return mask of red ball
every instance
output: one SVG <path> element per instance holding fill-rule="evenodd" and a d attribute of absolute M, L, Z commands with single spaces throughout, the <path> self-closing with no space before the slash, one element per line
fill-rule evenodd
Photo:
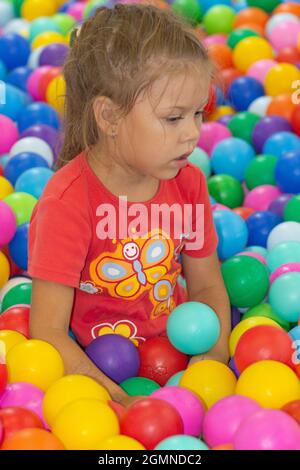
<path fill-rule="evenodd" d="M 205 107 L 204 108 L 205 113 L 208 115 L 212 113 L 216 108 L 217 100 L 216 90 L 215 86 L 212 85 L 210 88 L 209 94 L 209 98 L 207 103 Z"/>
<path fill-rule="evenodd" d="M 9 330 L 18 331 L 29 339 L 29 321 L 30 307 L 23 305 L 17 305 L 9 308 L 1 314 L 0 319 L 0 330 L 4 329 Z"/>
<path fill-rule="evenodd" d="M 284 48 L 280 49 L 276 58 L 277 61 L 280 62 L 288 63 L 296 65 L 296 64 L 300 62 L 300 53 L 296 47 L 289 46 Z"/>
<path fill-rule="evenodd" d="M 157 383 L 162 386 L 176 373 L 186 369 L 188 362 L 188 356 L 175 349 L 166 337 L 157 337 L 146 340 L 139 348 L 140 358 L 140 365 L 139 376 L 154 380 Z"/>
<path fill-rule="evenodd" d="M 300 400 L 296 400 L 291 402 L 290 402 L 283 406 L 281 409 L 283 411 L 290 415 L 290 416 L 296 420 L 299 425 L 300 425 Z"/>
<path fill-rule="evenodd" d="M 222 91 L 224 91 L 226 95 L 231 84 L 235 79 L 240 77 L 244 74 L 242 72 L 232 67 L 231 67 L 223 69 L 219 73 L 217 79 L 219 83 L 219 85 Z"/>
<path fill-rule="evenodd" d="M 158 443 L 170 436 L 179 434 L 183 434 L 184 428 L 182 419 L 176 409 L 171 405 L 165 401 L 153 398 L 146 398 L 136 402 L 129 406 L 121 422 L 121 433 L 131 437 L 143 444 L 146 449 L 153 450 Z"/>
<path fill-rule="evenodd" d="M 272 360 L 284 363 L 290 367 L 294 368 L 292 361 L 292 357 L 294 352 L 293 343 L 292 339 L 287 332 L 282 329 L 269 325 L 259 325 L 250 329 L 243 334 L 238 342 L 235 353 L 234 360 L 236 367 L 241 374 L 245 368 L 254 363 L 263 360 Z"/>
<path fill-rule="evenodd" d="M 38 89 L 39 93 L 42 98 L 42 101 L 46 101 L 46 97 L 47 89 L 49 85 L 52 80 L 60 75 L 62 69 L 59 67 L 52 67 L 49 71 L 44 74 L 39 81 L 38 85 Z"/>
<path fill-rule="evenodd" d="M 109 401 L 108 402 L 109 407 L 110 406 L 117 416 L 120 423 L 126 412 L 126 408 L 122 405 L 112 400 L 111 400 Z"/>
<path fill-rule="evenodd" d="M 33 412 L 27 409 L 20 407 L 9 407 L 0 409 L 0 420 L 3 426 L 4 435 L 3 439 L 9 438 L 16 432 L 26 428 L 37 428 L 44 429 L 44 425 L 38 416 Z"/>
<path fill-rule="evenodd" d="M 254 209 L 246 207 L 236 207 L 238 208 L 234 208 L 233 211 L 234 212 L 239 215 L 245 220 L 247 220 L 255 211 Z"/>
<path fill-rule="evenodd" d="M 5 389 L 6 385 L 7 385 L 8 377 L 7 367 L 6 364 L 1 364 L 0 362 L 0 397 L 1 395 Z"/>
<path fill-rule="evenodd" d="M 291 117 L 291 123 L 293 131 L 299 136 L 300 136 L 300 97 L 299 88 L 297 90 L 297 100 L 299 100 L 296 104 L 298 104 L 297 105 L 294 110 Z"/>

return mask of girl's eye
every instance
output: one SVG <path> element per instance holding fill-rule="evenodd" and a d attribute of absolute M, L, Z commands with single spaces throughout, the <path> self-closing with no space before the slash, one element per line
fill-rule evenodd
<path fill-rule="evenodd" d="M 171 123 L 176 123 L 178 120 L 185 119 L 181 116 L 177 116 L 179 117 L 175 117 L 167 118 L 167 121 Z M 196 117 L 203 116 L 204 112 L 204 110 L 202 110 L 195 113 L 195 115 Z"/>

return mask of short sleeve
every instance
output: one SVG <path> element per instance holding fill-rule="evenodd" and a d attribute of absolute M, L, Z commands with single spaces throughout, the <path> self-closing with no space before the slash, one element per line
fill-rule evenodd
<path fill-rule="evenodd" d="M 192 257 L 206 257 L 211 255 L 216 250 L 218 243 L 218 239 L 213 219 L 211 206 L 205 177 L 201 171 L 198 168 L 194 167 L 193 180 L 193 186 L 195 189 L 192 195 L 192 200 L 190 201 L 192 214 L 191 217 L 191 227 L 192 227 L 190 235 L 186 242 L 182 252 Z"/>
<path fill-rule="evenodd" d="M 91 236 L 91 229 L 88 216 L 83 215 L 83 210 L 78 208 L 76 204 L 69 203 L 54 197 L 50 196 L 41 199 L 35 208 L 32 215 L 29 228 L 28 255 L 28 272 L 30 276 L 75 287 L 79 287 L 80 276 L 84 266 L 90 244 Z"/>

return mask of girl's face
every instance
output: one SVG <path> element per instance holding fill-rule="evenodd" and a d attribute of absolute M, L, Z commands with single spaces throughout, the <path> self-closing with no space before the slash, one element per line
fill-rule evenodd
<path fill-rule="evenodd" d="M 187 165 L 187 156 L 192 153 L 198 142 L 204 107 L 208 99 L 210 80 L 209 75 L 204 72 L 201 78 L 194 73 L 178 75 L 170 79 L 166 77 L 155 82 L 150 93 L 146 93 L 143 97 L 138 99 L 130 113 L 124 118 L 119 128 L 118 137 L 118 153 L 124 164 L 139 174 L 145 176 L 149 176 L 159 179 L 170 179 L 176 176 L 180 169 Z"/>

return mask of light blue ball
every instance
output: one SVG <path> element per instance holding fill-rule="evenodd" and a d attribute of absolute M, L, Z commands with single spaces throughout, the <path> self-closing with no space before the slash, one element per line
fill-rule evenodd
<path fill-rule="evenodd" d="M 214 147 L 211 158 L 211 162 L 212 168 L 215 174 L 227 174 L 232 176 L 242 182 L 245 178 L 245 172 L 251 160 L 256 156 L 253 148 L 250 144 L 243 140 L 235 137 L 231 137 L 221 141 Z"/>
<path fill-rule="evenodd" d="M 204 174 L 207 179 L 211 174 L 211 167 L 210 160 L 206 152 L 200 148 L 196 147 L 188 159 L 191 163 L 198 167 Z"/>
<path fill-rule="evenodd" d="M 177 350 L 189 355 L 195 355 L 204 353 L 210 350 L 217 341 L 220 333 L 220 323 L 216 314 L 208 305 L 198 302 L 191 301 L 182 304 L 175 308 L 170 315 L 167 322 L 167 334 L 170 341 Z"/>
<path fill-rule="evenodd" d="M 300 326 L 298 325 L 296 326 L 287 333 L 289 334 L 293 341 L 293 346 L 296 353 L 297 360 L 300 360 Z"/>
<path fill-rule="evenodd" d="M 268 252 L 266 259 L 268 268 L 272 272 L 280 266 L 284 264 L 295 262 L 300 263 L 300 243 L 293 241 L 286 241 L 288 242 L 283 242 L 276 245 Z"/>
<path fill-rule="evenodd" d="M 15 121 L 17 120 L 20 113 L 26 105 L 30 103 L 31 99 L 28 94 L 24 93 L 19 89 L 12 85 L 8 84 L 4 84 L 4 87 L 0 82 L 0 114 L 3 114 L 8 117 Z"/>
<path fill-rule="evenodd" d="M 261 255 L 265 258 L 266 258 L 268 252 L 266 248 L 260 246 L 252 245 L 254 246 L 250 246 L 246 247 L 244 251 L 252 252 L 257 253 Z"/>
<path fill-rule="evenodd" d="M 6 26 L 14 17 L 14 8 L 12 3 L 5 1 L 0 1 L 0 27 L 2 28 Z"/>
<path fill-rule="evenodd" d="M 197 450 L 195 451 L 202 450 L 209 450 L 208 446 L 202 441 L 198 438 L 186 435 L 175 435 L 165 439 L 158 444 L 155 448 L 155 450 Z"/>
<path fill-rule="evenodd" d="M 31 43 L 39 34 L 46 32 L 54 32 L 61 33 L 60 29 L 58 25 L 54 20 L 48 17 L 39 17 L 31 22 L 30 26 L 30 30 L 29 39 Z"/>
<path fill-rule="evenodd" d="M 271 286 L 269 293 L 269 302 L 275 313 L 281 318 L 290 322 L 297 322 L 299 317 L 300 295 L 300 273 L 296 272 L 291 272 L 281 276 L 274 281 Z"/>
<path fill-rule="evenodd" d="M 179 372 L 178 372 L 171 377 L 170 378 L 166 383 L 165 386 L 179 386 L 179 383 L 182 376 L 184 372 L 185 371 L 181 371 Z"/>
<path fill-rule="evenodd" d="M 291 132 L 284 131 L 282 132 L 278 132 L 274 134 L 266 140 L 263 146 L 263 154 L 270 154 L 275 156 L 280 157 L 285 153 L 293 151 L 300 151 L 300 138 L 295 134 Z"/>
<path fill-rule="evenodd" d="M 52 176 L 53 176 L 54 172 L 48 168 L 36 167 L 25 171 L 17 180 L 15 186 L 15 191 L 20 192 L 24 192 L 30 194 L 36 198 L 39 199 L 44 190 L 46 185 Z"/>
<path fill-rule="evenodd" d="M 218 237 L 218 245 L 217 249 L 218 255 L 221 260 L 227 259 L 244 250 L 247 244 L 248 236 L 248 230 L 246 222 L 237 214 L 231 211 L 223 210 L 213 210 L 213 218 Z"/>
<path fill-rule="evenodd" d="M 7 75 L 7 70 L 5 64 L 0 59 L 0 78 L 1 82 L 2 80 L 3 82 Z M 1 85 L 4 86 L 4 85 L 5 84 Z"/>

